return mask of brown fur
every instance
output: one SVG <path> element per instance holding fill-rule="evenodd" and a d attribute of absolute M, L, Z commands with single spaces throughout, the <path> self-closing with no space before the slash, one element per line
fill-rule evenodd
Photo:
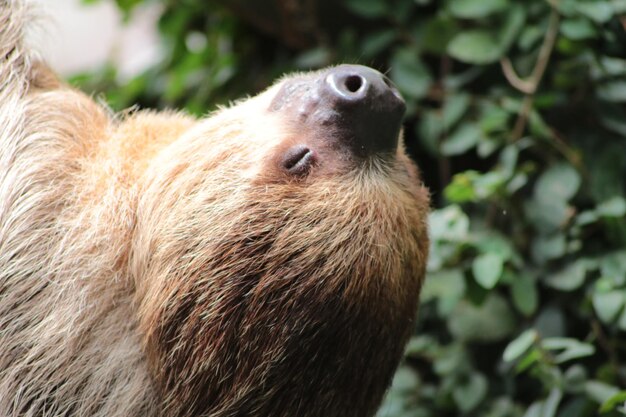
<path fill-rule="evenodd" d="M 280 114 L 266 111 L 281 82 L 260 95 L 199 120 L 175 112 L 139 112 L 124 118 L 113 116 L 86 96 L 59 82 L 23 45 L 23 25 L 29 14 L 17 1 L 0 0 L 0 345 L 0 416 L 251 416 L 360 417 L 374 415 L 409 336 L 425 266 L 428 245 L 425 220 L 429 198 L 401 146 L 394 159 L 372 159 L 362 165 L 322 148 L 323 162 L 304 178 L 290 178 L 276 163 L 277 155 L 290 144 L 306 141 L 307 132 L 300 131 Z"/>

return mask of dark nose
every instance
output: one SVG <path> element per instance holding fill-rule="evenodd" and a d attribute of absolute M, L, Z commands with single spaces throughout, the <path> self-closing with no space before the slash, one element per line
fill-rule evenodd
<path fill-rule="evenodd" d="M 385 76 L 377 71 L 368 67 L 357 65 L 341 65 L 330 69 L 325 75 L 320 90 L 320 111 L 326 111 L 335 114 L 334 125 L 356 154 L 365 155 L 384 152 L 393 152 L 396 148 L 402 120 L 405 110 L 405 103 L 397 90 Z"/>
<path fill-rule="evenodd" d="M 270 104 L 270 111 L 281 112 L 286 120 L 295 123 L 299 131 L 305 131 L 325 141 L 328 145 L 348 148 L 354 155 L 362 157 L 380 153 L 393 153 L 397 148 L 398 138 L 405 109 L 405 103 L 399 93 L 387 78 L 376 70 L 361 65 L 341 65 L 320 72 L 302 75 L 286 80 Z"/>

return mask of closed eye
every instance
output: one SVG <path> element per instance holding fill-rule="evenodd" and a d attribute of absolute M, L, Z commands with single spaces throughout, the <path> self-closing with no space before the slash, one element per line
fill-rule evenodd
<path fill-rule="evenodd" d="M 316 161 L 316 156 L 315 152 L 305 145 L 296 145 L 288 150 L 283 157 L 282 162 L 282 166 L 291 174 L 299 176 L 307 174 Z"/>

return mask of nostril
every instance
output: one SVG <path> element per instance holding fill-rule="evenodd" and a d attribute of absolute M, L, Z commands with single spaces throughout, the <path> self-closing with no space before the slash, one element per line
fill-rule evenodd
<path fill-rule="evenodd" d="M 290 173 L 294 175 L 303 175 L 307 173 L 315 162 L 316 158 L 315 153 L 305 145 L 296 145 L 286 152 L 282 160 L 283 167 Z"/>
<path fill-rule="evenodd" d="M 346 78 L 346 79 L 344 84 L 347 90 L 352 93 L 355 93 L 361 89 L 365 82 L 364 81 L 363 77 L 359 75 L 351 75 Z"/>

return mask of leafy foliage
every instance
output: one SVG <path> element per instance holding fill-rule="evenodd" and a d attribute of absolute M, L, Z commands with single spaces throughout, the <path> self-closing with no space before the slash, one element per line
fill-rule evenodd
<path fill-rule="evenodd" d="M 406 143 L 421 167 L 435 199 L 430 222 L 432 245 L 419 319 L 402 364 L 379 414 L 386 417 L 479 415 L 493 417 L 518 416 L 531 417 L 617 415 L 625 412 L 626 388 L 626 174 L 626 4 L 625 0 L 343 0 L 343 10 L 350 18 L 312 48 L 297 52 L 255 31 L 224 8 L 199 0 L 187 0 L 177 7 L 166 1 L 160 26 L 166 48 L 165 61 L 124 85 L 118 84 L 113 67 L 74 79 L 82 88 L 105 90 L 114 107 L 121 108 L 137 103 L 143 106 L 186 106 L 190 112 L 203 113 L 218 103 L 260 90 L 282 72 L 320 67 L 338 62 L 360 62 L 387 72 L 407 99 Z M 118 0 L 119 5 L 129 11 L 138 1 Z"/>

